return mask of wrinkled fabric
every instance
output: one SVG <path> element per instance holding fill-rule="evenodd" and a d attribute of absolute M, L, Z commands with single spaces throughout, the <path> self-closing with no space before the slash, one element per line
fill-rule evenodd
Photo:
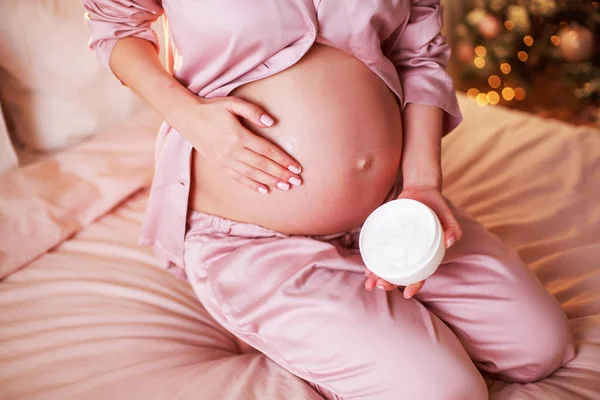
<path fill-rule="evenodd" d="M 517 254 L 459 208 L 455 211 L 465 237 L 448 250 L 442 264 L 414 299 L 406 300 L 399 291 L 364 290 L 364 266 L 358 248 L 358 229 L 335 239 L 323 240 L 302 236 L 288 236 L 254 225 L 235 222 L 199 212 L 191 212 L 188 220 L 189 230 L 186 236 L 185 269 L 194 291 L 209 313 L 226 329 L 296 375 L 313 384 L 324 397 L 332 399 L 397 399 L 399 394 L 408 399 L 487 399 L 487 387 L 477 368 L 489 375 L 512 382 L 532 382 L 546 377 L 575 356 L 573 340 L 564 312 L 519 258 Z"/>
<path fill-rule="evenodd" d="M 154 113 L 114 126 L 85 143 L 30 166 L 13 169 L 0 176 L 0 277 L 0 299 L 0 400 L 131 399 L 156 400 L 174 399 L 261 400 L 268 399 L 315 400 L 321 397 L 301 380 L 235 338 L 208 315 L 187 282 L 178 281 L 163 270 L 150 250 L 136 244 L 149 193 L 132 194 L 151 182 L 153 145 L 160 118 Z M 600 396 L 600 270 L 600 135 L 598 130 L 570 125 L 498 107 L 482 107 L 458 95 L 465 121 L 442 142 L 445 194 L 513 248 L 557 300 L 567 314 L 576 345 L 576 357 L 546 379 L 524 385 L 486 378 L 491 400 L 597 400 Z"/>
<path fill-rule="evenodd" d="M 116 124 L 94 136 L 91 140 L 80 144 L 64 152 L 46 156 L 37 162 L 0 174 L 0 280 L 4 278 L 54 247 L 112 209 L 134 192 L 148 186 L 152 180 L 153 165 L 151 156 L 155 137 L 154 133 L 161 123 L 160 115 L 150 109 L 144 109 L 121 124 Z"/>
<path fill-rule="evenodd" d="M 150 25 L 165 12 L 173 45 L 173 76 L 191 91 L 205 98 L 226 96 L 239 85 L 267 77 L 293 65 L 317 42 L 338 48 L 360 60 L 384 81 L 397 96 L 402 106 L 412 102 L 440 107 L 445 111 L 444 132 L 452 130 L 462 119 L 451 80 L 444 69 L 449 57 L 450 49 L 440 32 L 442 24 L 442 8 L 437 0 L 350 1 L 340 2 L 309 0 L 292 1 L 262 0 L 243 2 L 228 0 L 197 1 L 191 0 L 81 0 L 86 11 L 86 22 L 92 34 L 90 47 L 96 51 L 102 64 L 108 68 L 111 52 L 118 40 L 127 37 L 138 37 L 159 45 L 157 36 Z M 159 257 L 168 265 L 182 265 L 186 215 L 190 181 L 190 161 L 192 145 L 179 133 L 164 123 L 160 130 L 156 150 L 156 171 L 141 240 L 142 244 L 153 246 Z"/>

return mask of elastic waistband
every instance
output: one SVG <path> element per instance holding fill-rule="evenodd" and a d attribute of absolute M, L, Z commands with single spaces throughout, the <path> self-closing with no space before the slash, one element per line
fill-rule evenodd
<path fill-rule="evenodd" d="M 234 221 L 213 215 L 192 210 L 188 210 L 186 239 L 189 239 L 195 236 L 200 236 L 214 234 L 220 234 L 226 236 L 250 237 L 254 238 L 265 237 L 289 237 L 292 236 L 253 224 Z M 360 226 L 350 231 L 327 235 L 319 235 L 305 236 L 318 240 L 325 241 L 337 239 L 355 231 L 360 231 Z"/>
<path fill-rule="evenodd" d="M 187 223 L 188 227 L 186 236 L 195 235 L 223 234 L 229 236 L 252 237 L 270 237 L 275 236 L 284 237 L 289 236 L 282 233 L 253 224 L 234 221 L 213 215 L 188 209 Z"/>

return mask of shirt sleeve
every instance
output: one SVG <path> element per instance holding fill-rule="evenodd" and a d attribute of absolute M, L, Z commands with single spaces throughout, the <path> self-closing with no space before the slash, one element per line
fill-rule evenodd
<path fill-rule="evenodd" d="M 95 51 L 102 65 L 109 68 L 110 56 L 114 47 L 119 40 L 128 37 L 138 37 L 152 42 L 159 52 L 159 41 L 157 33 L 151 27 L 152 23 L 156 21 L 164 12 L 160 0 L 82 0 L 82 4 L 86 12 L 84 18 L 87 26 L 91 33 L 90 48 Z"/>
<path fill-rule="evenodd" d="M 443 7 L 438 0 L 411 0 L 409 20 L 405 30 L 393 38 L 393 43 L 389 58 L 394 63 L 402 86 L 403 96 L 403 107 L 410 103 L 415 103 L 440 107 L 445 111 L 444 122 L 444 135 L 455 128 L 462 120 L 452 80 L 445 69 L 450 57 L 450 48 L 441 32 L 443 21 Z"/>

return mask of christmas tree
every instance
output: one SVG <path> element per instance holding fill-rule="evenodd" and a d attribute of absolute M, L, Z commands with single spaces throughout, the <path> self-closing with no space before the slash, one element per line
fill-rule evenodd
<path fill-rule="evenodd" d="M 507 103 L 522 100 L 538 86 L 545 86 L 538 77 L 548 80 L 563 79 L 569 95 L 580 104 L 594 108 L 596 118 L 600 99 L 600 40 L 600 5 L 595 1 L 555 0 L 467 0 L 466 10 L 463 21 L 454 28 L 458 39 L 454 51 L 455 58 L 462 64 L 460 81 L 474 86 L 466 93 L 480 105 Z"/>

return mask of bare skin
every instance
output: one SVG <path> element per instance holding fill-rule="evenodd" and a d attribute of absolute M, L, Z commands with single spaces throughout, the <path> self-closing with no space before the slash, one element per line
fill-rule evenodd
<path fill-rule="evenodd" d="M 255 224 L 288 234 L 321 235 L 343 232 L 360 225 L 377 206 L 381 205 L 393 184 L 399 169 L 402 149 L 402 132 L 401 115 L 396 98 L 383 82 L 360 61 L 335 48 L 315 44 L 302 60 L 288 69 L 264 79 L 247 84 L 235 90 L 233 95 L 258 105 L 275 118 L 276 122 L 271 128 L 263 129 L 247 124 L 248 128 L 284 149 L 302 165 L 302 184 L 297 186 L 284 182 L 283 190 L 274 185 L 267 196 L 245 188 L 228 178 L 219 167 L 197 152 L 194 158 L 190 208 L 234 220 Z"/>
<path fill-rule="evenodd" d="M 359 61 L 334 49 L 316 45 L 303 60 L 282 73 L 239 87 L 230 97 L 207 100 L 200 98 L 187 90 L 162 67 L 152 44 L 136 37 L 119 40 L 111 55 L 110 67 L 121 80 L 161 114 L 167 122 L 194 145 L 193 185 L 190 201 L 190 208 L 245 222 L 251 222 L 284 232 L 300 234 L 322 234 L 338 232 L 357 226 L 384 199 L 401 164 L 403 173 L 403 191 L 399 196 L 421 201 L 433 209 L 444 227 L 446 248 L 461 238 L 461 229 L 441 192 L 440 145 L 443 111 L 436 107 L 410 103 L 404 108 L 402 124 L 396 100 L 383 83 Z M 366 270 L 365 289 L 393 290 L 397 288 Z M 404 297 L 411 297 L 423 286 L 422 282 L 405 288 Z"/>

